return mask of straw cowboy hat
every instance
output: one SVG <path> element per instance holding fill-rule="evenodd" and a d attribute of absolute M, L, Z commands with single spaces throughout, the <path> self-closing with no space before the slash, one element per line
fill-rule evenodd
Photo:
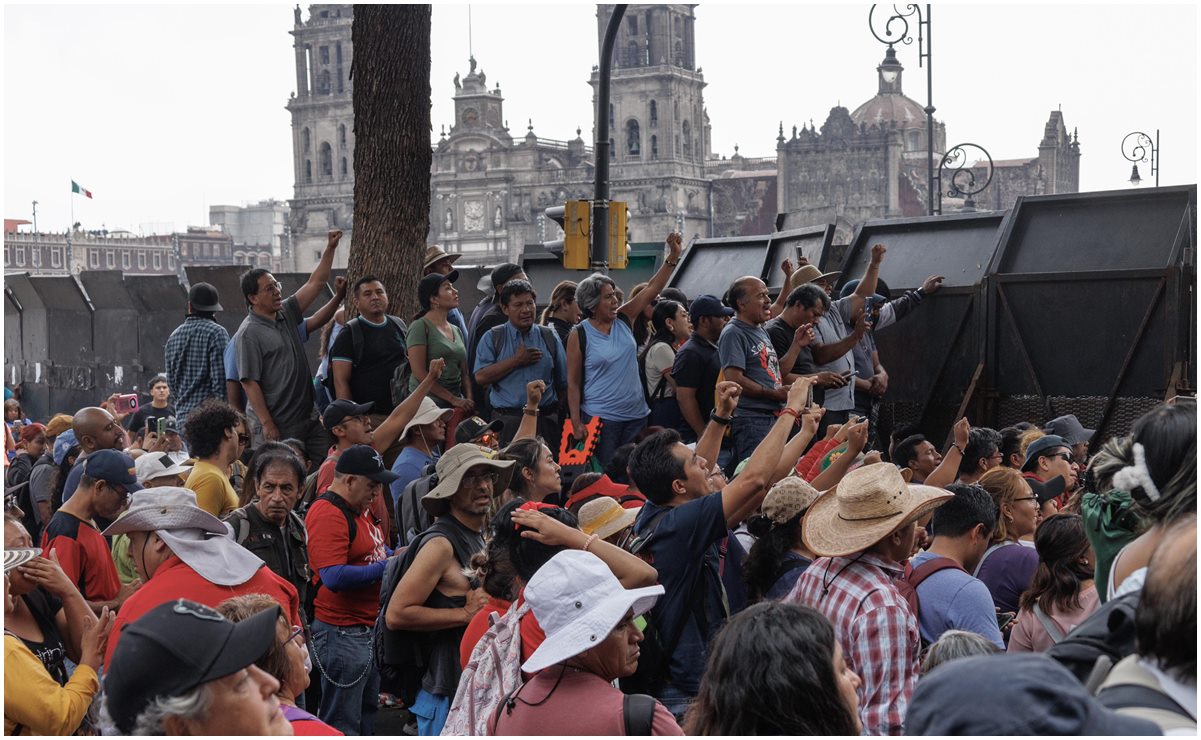
<path fill-rule="evenodd" d="M 792 273 L 789 286 L 790 290 L 798 287 L 803 284 L 810 283 L 822 278 L 832 285 L 842 275 L 841 271 L 834 271 L 827 273 L 821 273 L 820 269 L 810 263 L 809 265 L 804 265 Z"/>
<path fill-rule="evenodd" d="M 534 574 L 525 588 L 524 596 L 539 624 L 545 632 L 545 639 L 522 666 L 524 672 L 533 673 L 566 660 L 599 645 L 631 609 L 636 617 L 650 610 L 665 589 L 660 585 L 626 590 L 602 560 L 590 553 L 577 550 L 566 550 L 556 554 Z"/>
<path fill-rule="evenodd" d="M 816 555 L 830 557 L 843 556 L 860 552 L 882 540 L 904 523 L 927 513 L 953 497 L 951 493 L 936 487 L 907 484 L 898 469 L 889 462 L 862 466 L 847 473 L 835 489 L 825 493 L 811 505 L 803 521 L 802 536 L 805 545 Z"/>
<path fill-rule="evenodd" d="M 425 254 L 423 264 L 423 270 L 429 268 L 440 260 L 449 259 L 452 264 L 460 258 L 462 254 L 449 254 L 436 244 L 427 248 Z"/>
<path fill-rule="evenodd" d="M 624 508 L 615 498 L 604 496 L 585 503 L 579 510 L 579 528 L 586 534 L 595 534 L 600 539 L 606 539 L 633 524 L 641 508 Z"/>
<path fill-rule="evenodd" d="M 508 487 L 515 461 L 509 460 L 505 461 L 493 459 L 491 450 L 472 443 L 457 444 L 438 459 L 435 470 L 437 484 L 421 498 L 422 504 L 430 514 L 436 517 L 446 514 L 449 509 L 449 499 L 455 495 L 466 472 L 472 467 L 483 465 L 495 468 L 499 477 L 493 487 L 494 495 L 498 495 Z"/>

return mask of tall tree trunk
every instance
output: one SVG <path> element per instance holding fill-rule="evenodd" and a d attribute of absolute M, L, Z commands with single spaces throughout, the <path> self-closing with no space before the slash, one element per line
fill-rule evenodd
<path fill-rule="evenodd" d="M 382 279 L 390 298 L 389 312 L 408 319 L 416 312 L 416 287 L 419 282 L 429 224 L 431 152 L 430 75 L 431 5 L 354 5 L 352 30 L 353 58 L 352 65 L 354 128 L 354 230 L 348 270 L 350 284 L 365 274 Z"/>

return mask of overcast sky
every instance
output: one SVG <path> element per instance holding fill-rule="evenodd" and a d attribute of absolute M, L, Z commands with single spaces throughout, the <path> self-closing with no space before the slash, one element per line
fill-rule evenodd
<path fill-rule="evenodd" d="M 42 5 L 4 7 L 4 218 L 30 218 L 31 201 L 38 200 L 38 228 L 63 231 L 69 223 L 71 179 L 95 193 L 94 201 L 75 197 L 75 218 L 90 228 L 160 231 L 207 223 L 209 205 L 292 197 L 290 118 L 284 107 L 295 86 L 291 5 Z M 985 146 L 996 160 L 1035 156 L 1049 112 L 1061 106 L 1067 127 L 1080 130 L 1082 191 L 1126 188 L 1131 166 L 1120 155 L 1121 140 L 1130 130 L 1161 131 L 1161 185 L 1195 183 L 1197 159 L 1197 11 L 1195 5 L 995 5 L 937 4 L 933 19 L 935 117 L 946 123 L 948 143 L 971 141 Z M 869 5 L 785 4 L 702 4 L 696 7 L 696 62 L 703 69 L 714 153 L 774 157 L 778 125 L 821 124 L 837 103 L 853 109 L 876 93 L 876 67 L 886 50 L 867 30 Z M 532 5 L 472 4 L 472 51 L 491 83 L 500 83 L 513 135 L 523 136 L 528 118 L 541 138 L 572 139 L 578 125 L 588 138 L 592 116 L 589 76 L 598 54 L 596 6 L 584 3 Z M 468 71 L 468 6 L 439 4 L 433 8 L 432 79 L 434 136 L 453 120 L 453 76 Z M 925 70 L 918 67 L 916 43 L 898 48 L 907 95 L 926 104 Z"/>

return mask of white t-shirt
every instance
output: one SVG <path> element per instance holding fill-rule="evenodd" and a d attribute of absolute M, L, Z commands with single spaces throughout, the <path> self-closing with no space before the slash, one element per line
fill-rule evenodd
<path fill-rule="evenodd" d="M 646 392 L 653 400 L 657 397 L 669 398 L 674 396 L 674 391 L 669 382 L 665 381 L 661 396 L 655 396 L 655 390 L 663 376 L 665 371 L 669 371 L 673 366 L 676 352 L 673 347 L 666 342 L 658 342 L 649 349 L 645 358 Z"/>

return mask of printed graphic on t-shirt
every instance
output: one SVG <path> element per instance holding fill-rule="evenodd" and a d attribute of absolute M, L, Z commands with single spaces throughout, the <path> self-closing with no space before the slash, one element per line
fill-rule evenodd
<path fill-rule="evenodd" d="M 756 354 L 761 366 L 768 374 L 777 385 L 781 384 L 778 359 L 773 347 L 767 341 L 759 344 Z"/>

